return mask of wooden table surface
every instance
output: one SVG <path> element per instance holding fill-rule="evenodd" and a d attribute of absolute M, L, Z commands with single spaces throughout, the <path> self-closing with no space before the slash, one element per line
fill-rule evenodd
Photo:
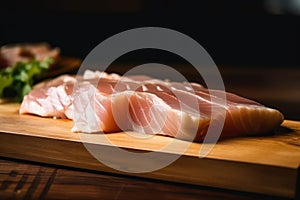
<path fill-rule="evenodd" d="M 125 176 L 106 173 L 68 168 L 60 166 L 37 163 L 0 157 L 0 199 L 156 199 L 205 199 L 231 199 L 248 200 L 261 199 L 265 200 L 282 199 L 277 197 L 241 192 L 184 184 L 174 183 L 141 178 L 137 178 Z"/>
<path fill-rule="evenodd" d="M 207 187 L 154 180 L 100 172 L 70 168 L 62 166 L 31 162 L 23 160 L 17 160 L 10 158 L 0 157 L 0 200 L 5 199 L 156 199 L 242 199 L 284 199 L 278 197 Z M 300 120 L 299 110 L 300 94 L 298 91 L 300 81 L 299 77 L 300 69 L 295 68 L 287 69 L 261 70 L 248 70 L 249 68 L 238 70 L 224 70 L 222 73 L 227 90 L 259 101 L 269 106 L 273 106 L 280 109 L 290 119 Z M 253 76 L 256 80 L 253 85 Z"/>

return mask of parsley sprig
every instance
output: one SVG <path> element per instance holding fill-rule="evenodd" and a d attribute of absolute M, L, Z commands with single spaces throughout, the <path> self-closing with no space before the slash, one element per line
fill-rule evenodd
<path fill-rule="evenodd" d="M 0 98 L 9 98 L 15 101 L 21 102 L 23 100 L 24 96 L 28 94 L 32 89 L 34 84 L 43 77 L 51 65 L 55 61 L 51 58 L 46 58 L 45 60 L 41 61 L 34 59 L 28 62 L 17 62 L 14 66 L 5 68 L 0 71 Z"/>

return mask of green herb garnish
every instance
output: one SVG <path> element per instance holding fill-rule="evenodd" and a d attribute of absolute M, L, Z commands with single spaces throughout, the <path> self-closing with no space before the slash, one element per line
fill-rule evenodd
<path fill-rule="evenodd" d="M 34 59 L 28 62 L 17 62 L 14 66 L 5 68 L 0 71 L 0 98 L 9 98 L 15 101 L 19 102 L 23 100 L 24 96 L 28 94 L 32 89 L 34 84 L 43 77 L 51 65 L 55 61 L 51 58 L 46 58 L 45 60 L 41 61 Z"/>

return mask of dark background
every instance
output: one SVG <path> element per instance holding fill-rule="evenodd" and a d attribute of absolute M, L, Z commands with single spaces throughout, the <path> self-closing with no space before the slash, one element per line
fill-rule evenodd
<path fill-rule="evenodd" d="M 98 44 L 105 39 L 127 29 L 146 26 L 156 26 L 174 29 L 188 35 L 200 43 L 209 53 L 218 65 L 242 66 L 267 66 L 272 67 L 299 66 L 300 62 L 299 55 L 300 33 L 300 16 L 281 5 L 281 10 L 271 9 L 267 2 L 262 0 L 246 0 L 242 1 L 234 0 L 223 1 L 219 0 L 191 1 L 165 0 L 158 1 L 142 0 L 129 0 L 125 1 L 109 0 L 102 1 L 96 0 L 30 0 L 26 1 L 7 0 L 1 1 L 0 12 L 0 30 L 1 45 L 22 42 L 35 42 L 46 41 L 55 46 L 61 47 L 63 54 L 83 58 Z"/>
<path fill-rule="evenodd" d="M 300 119 L 300 55 L 299 51 L 300 41 L 300 5 L 295 4 L 295 0 L 204 0 L 194 1 L 162 0 L 158 1 L 150 0 L 63 0 L 3 0 L 0 6 L 0 45 L 29 42 L 46 42 L 55 47 L 60 47 L 63 55 L 68 56 L 73 56 L 84 59 L 91 50 L 105 39 L 123 31 L 133 28 L 151 26 L 170 28 L 181 32 L 193 38 L 206 49 L 220 69 L 227 90 L 258 101 L 265 105 L 279 109 L 289 119 Z M 169 65 L 173 63 L 186 64 L 184 60 L 173 54 L 157 50 L 142 50 L 129 53 L 118 59 L 121 63 L 142 63 L 157 62 Z"/>

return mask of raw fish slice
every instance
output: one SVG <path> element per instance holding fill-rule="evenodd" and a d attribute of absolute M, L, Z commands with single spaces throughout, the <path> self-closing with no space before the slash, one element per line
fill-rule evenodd
<path fill-rule="evenodd" d="M 74 101 L 74 108 L 76 110 L 74 117 L 75 125 L 72 130 L 75 132 L 88 132 L 88 133 L 101 131 L 106 132 L 110 132 L 131 130 L 142 133 L 153 134 L 161 134 L 188 140 L 194 137 L 197 131 L 198 127 L 206 127 L 209 121 L 207 118 L 203 119 L 197 114 L 193 115 L 189 113 L 183 112 L 179 109 L 174 109 L 163 100 L 154 94 L 142 92 L 128 91 L 119 92 L 111 95 L 107 95 L 99 92 L 94 86 L 86 82 L 81 84 L 77 88 Z"/>
<path fill-rule="evenodd" d="M 29 94 L 25 96 L 20 107 L 19 112 L 21 114 L 28 113 L 38 115 L 43 117 L 66 118 L 72 118 L 73 113 L 72 109 L 73 99 L 72 94 L 73 90 L 73 86 L 76 80 L 73 76 L 63 75 L 50 81 L 45 81 L 37 85 Z"/>
<path fill-rule="evenodd" d="M 106 111 L 106 113 L 100 112 L 96 109 L 94 114 L 100 118 L 96 120 L 103 126 L 94 129 L 91 132 L 96 131 L 103 131 L 107 132 L 123 130 L 130 130 L 152 134 L 163 134 L 183 139 L 194 140 L 193 130 L 197 130 L 196 140 L 203 140 L 209 124 L 220 123 L 220 119 L 225 119 L 224 127 L 220 138 L 244 135 L 264 133 L 270 131 L 281 123 L 283 119 L 282 115 L 279 111 L 265 107 L 253 101 L 231 94 L 226 94 L 230 99 L 226 105 L 220 105 L 216 103 L 221 93 L 217 91 L 215 96 L 209 96 L 208 90 L 204 90 L 198 91 L 194 94 L 188 90 L 170 89 L 165 85 L 151 84 L 147 81 L 142 83 L 125 80 L 109 80 L 101 79 L 94 91 L 98 97 L 97 105 Z M 219 110 L 221 114 L 215 113 L 213 116 L 210 109 L 213 104 L 216 110 Z M 122 91 L 135 90 L 130 96 Z M 76 131 L 89 132 L 89 131 L 77 127 Z M 155 101 L 154 98 L 158 97 L 161 101 Z M 84 109 L 76 113 L 85 112 Z M 107 124 L 114 126 L 107 128 Z M 130 110 L 129 114 L 123 111 Z M 190 102 L 197 101 L 197 104 Z M 114 109 L 116 114 L 112 114 Z M 181 127 L 190 127 L 188 129 Z M 159 132 L 157 127 L 160 127 Z M 94 112 L 90 110 L 87 112 Z"/>
<path fill-rule="evenodd" d="M 196 83 L 183 83 L 164 81 L 155 79 L 145 76 L 140 76 L 122 77 L 116 74 L 108 74 L 104 72 L 97 72 L 87 71 L 83 76 L 76 79 L 71 76 L 62 76 L 51 81 L 45 82 L 40 84 L 24 98 L 20 109 L 20 113 L 30 113 L 46 117 L 67 118 L 73 119 L 75 123 L 73 131 L 77 131 L 90 133 L 102 131 L 105 132 L 112 132 L 130 130 L 150 134 L 161 134 L 182 139 L 189 140 L 203 141 L 209 127 L 223 127 L 220 138 L 222 138 L 245 135 L 253 135 L 262 134 L 272 130 L 283 122 L 283 115 L 277 110 L 265 107 L 257 102 L 244 98 L 234 94 L 216 90 L 208 90 L 201 85 Z M 219 135 L 212 135 L 209 137 L 216 137 Z M 222 125 L 222 119 L 224 122 L 224 128 Z M 222 98 L 227 97 L 226 101 Z"/>

